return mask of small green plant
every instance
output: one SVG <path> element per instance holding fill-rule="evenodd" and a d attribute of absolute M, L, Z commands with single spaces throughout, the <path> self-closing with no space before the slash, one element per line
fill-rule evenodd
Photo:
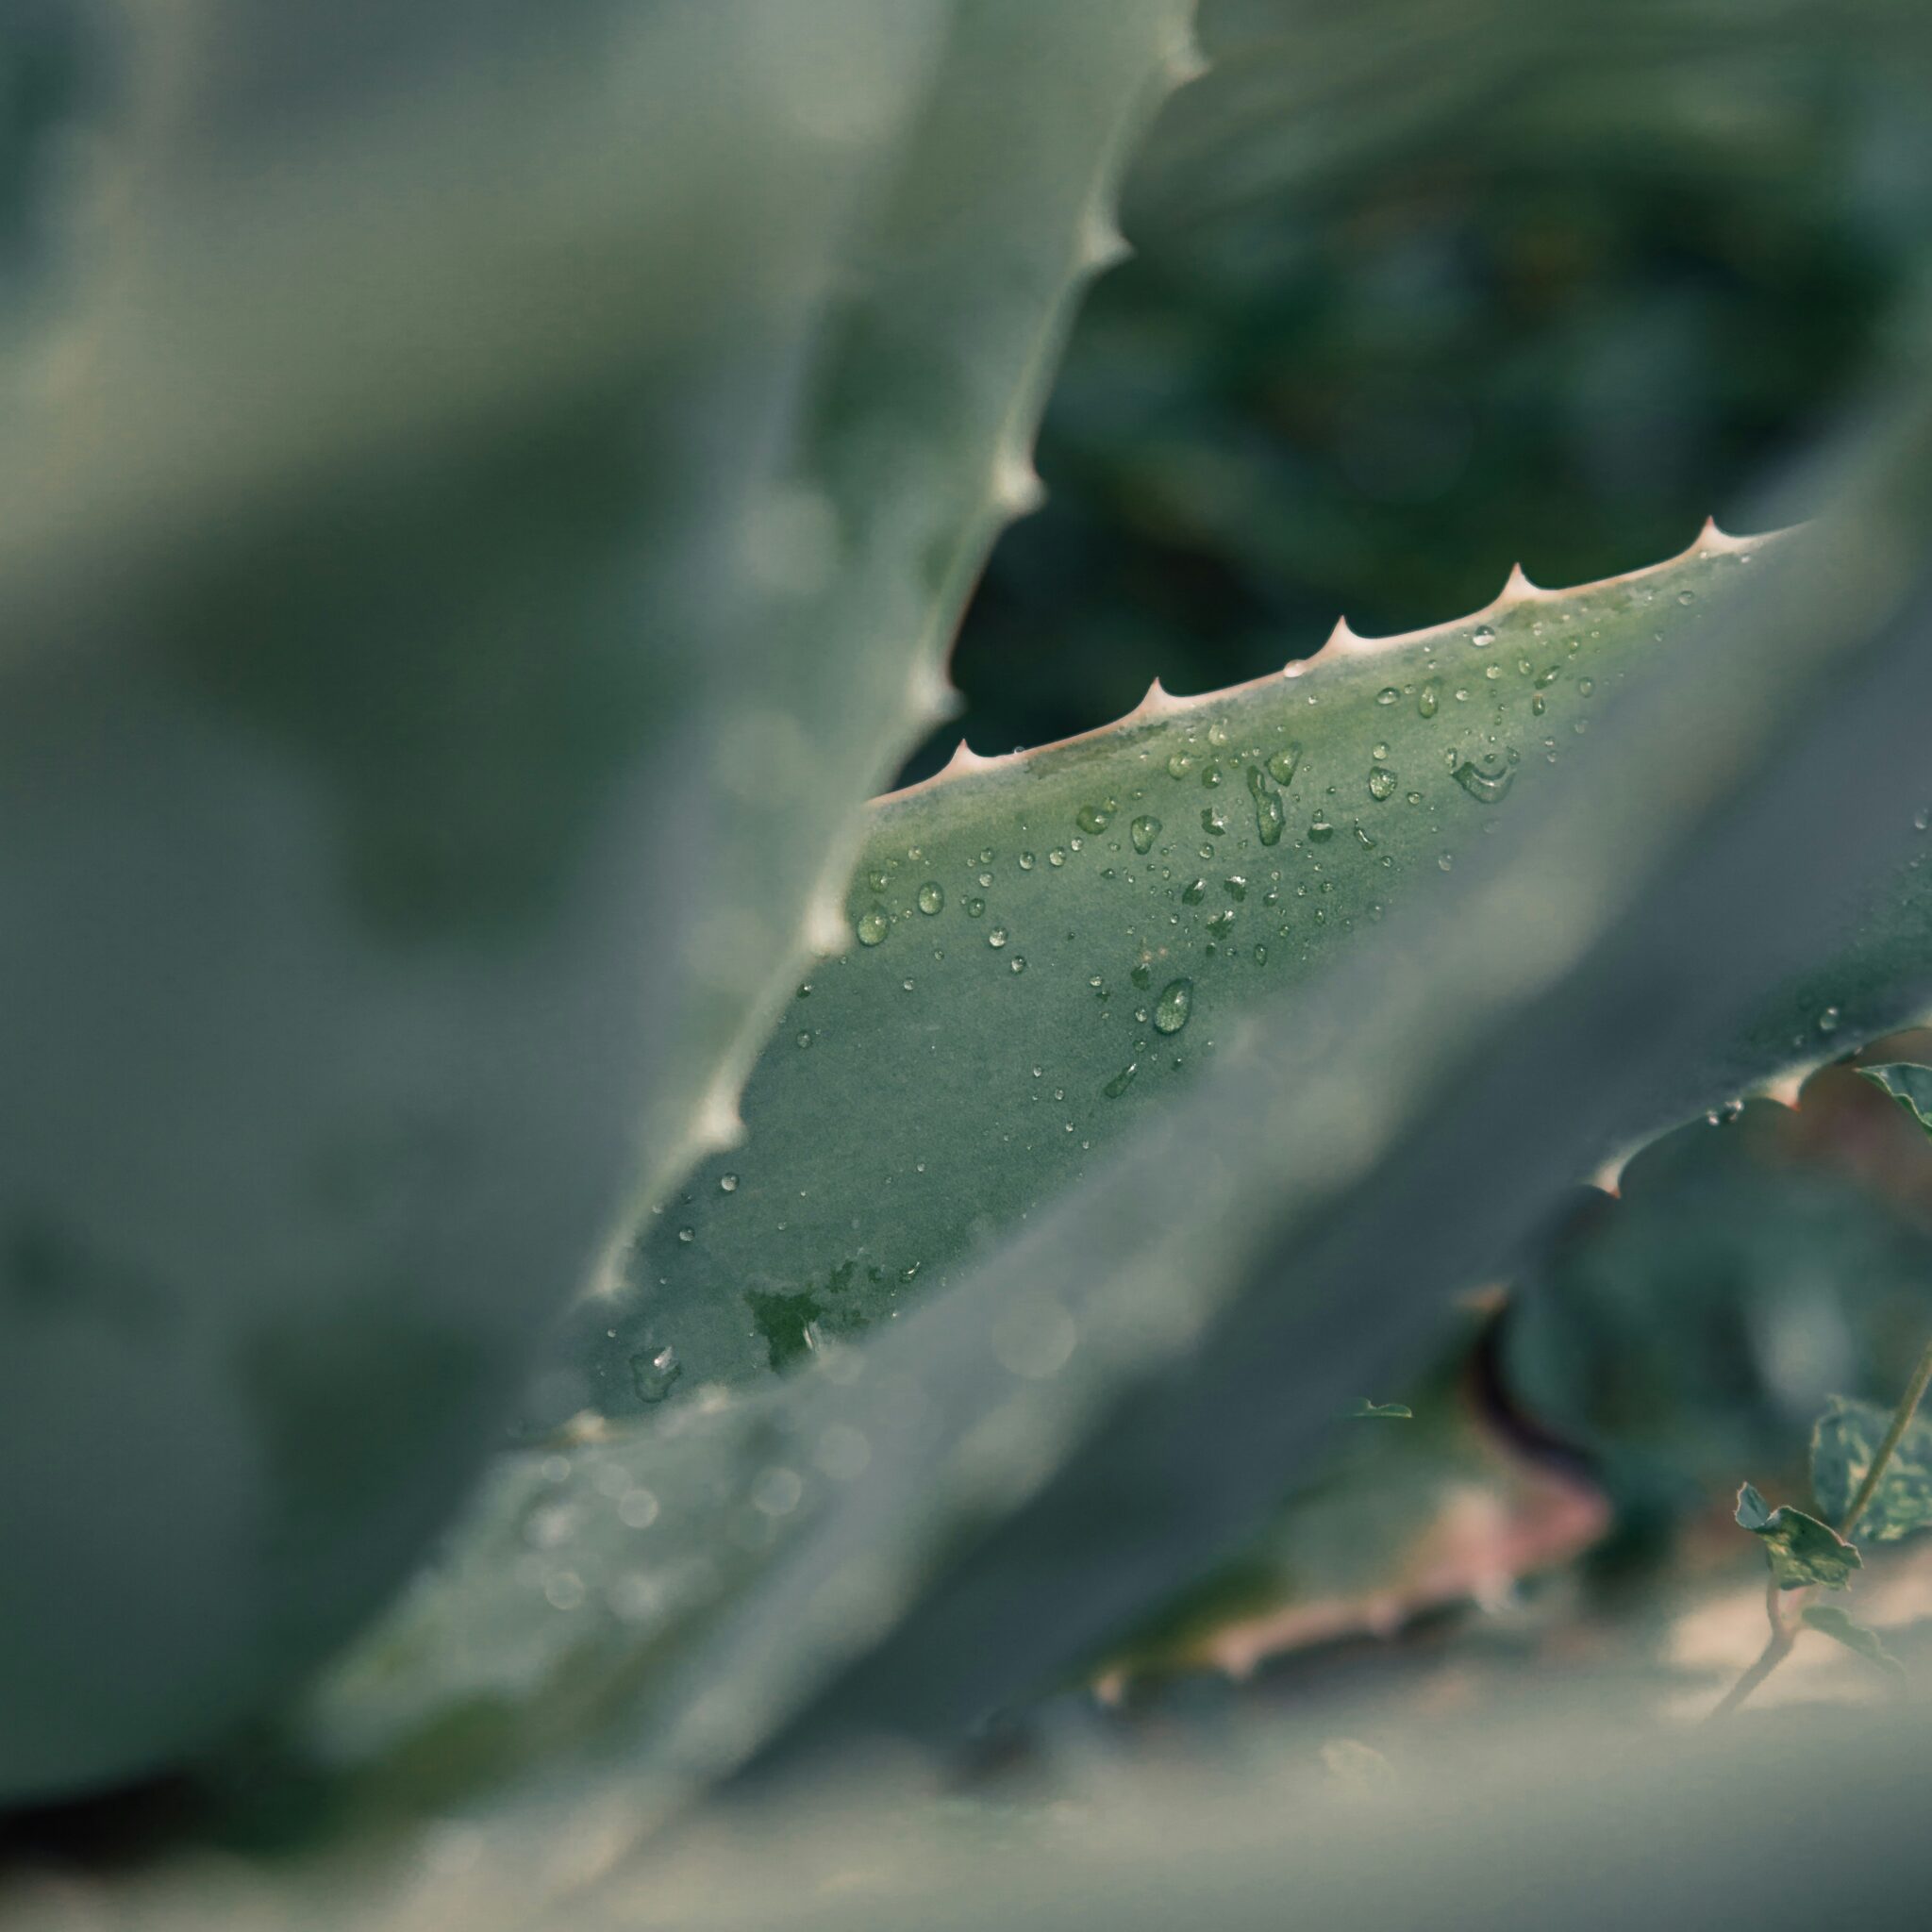
<path fill-rule="evenodd" d="M 1748 1482 L 1740 1490 L 1735 1520 L 1763 1541 L 1770 1574 L 1765 1602 L 1771 1630 L 1762 1652 L 1714 1708 L 1712 1717 L 1724 1717 L 1740 1707 L 1790 1654 L 1803 1627 L 1829 1636 L 1896 1678 L 1904 1674 L 1876 1635 L 1838 1607 L 1797 1599 L 1795 1623 L 1784 1606 L 1785 1592 L 1846 1589 L 1863 1561 L 1853 1537 L 1885 1544 L 1932 1526 L 1932 1424 L 1918 1413 L 1932 1374 L 1932 1342 L 1928 1342 L 1892 1408 L 1835 1395 L 1814 1427 L 1811 1448 L 1812 1496 L 1825 1520 L 1785 1506 L 1771 1511 Z M 1895 1062 L 1860 1069 L 1932 1136 L 1924 1103 L 1932 1091 L 1932 1068 Z"/>

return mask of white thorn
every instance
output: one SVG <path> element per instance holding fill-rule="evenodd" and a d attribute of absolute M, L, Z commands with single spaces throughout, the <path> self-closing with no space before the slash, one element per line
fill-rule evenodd
<path fill-rule="evenodd" d="M 976 754 L 962 737 L 946 764 L 938 775 L 944 777 L 962 775 L 996 763 L 997 759 Z"/>
<path fill-rule="evenodd" d="M 1322 652 L 1344 655 L 1359 652 L 1369 646 L 1371 641 L 1353 631 L 1344 616 L 1338 619 L 1331 632 L 1322 647 Z"/>
<path fill-rule="evenodd" d="M 720 1153 L 741 1144 L 745 1138 L 746 1130 L 738 1108 L 735 1089 L 729 1082 L 720 1080 L 707 1092 L 697 1108 L 691 1130 L 693 1141 L 703 1154 Z"/>
<path fill-rule="evenodd" d="M 1163 64 L 1173 85 L 1177 89 L 1197 80 L 1208 72 L 1210 64 L 1202 51 L 1191 25 L 1184 25 L 1164 58 Z"/>
<path fill-rule="evenodd" d="M 814 896 L 808 908 L 804 924 L 803 941 L 808 950 L 816 957 L 830 958 L 846 950 L 850 936 L 848 926 L 836 897 L 823 892 Z"/>
<path fill-rule="evenodd" d="M 1027 455 L 1019 451 L 1007 451 L 995 459 L 992 482 L 993 499 L 1009 518 L 1017 519 L 1036 511 L 1045 500 L 1044 488 Z"/>
<path fill-rule="evenodd" d="M 1728 554 L 1747 551 L 1763 539 L 1741 538 L 1733 536 L 1722 529 L 1712 516 L 1707 517 L 1690 547 L 1690 554 Z"/>
<path fill-rule="evenodd" d="M 1509 575 L 1496 601 L 1500 605 L 1542 597 L 1550 594 L 1529 580 L 1519 560 L 1512 565 Z"/>
<path fill-rule="evenodd" d="M 1801 1091 L 1809 1070 L 1798 1070 L 1764 1084 L 1754 1091 L 1754 1097 L 1760 1097 L 1795 1110 L 1799 1107 Z"/>
<path fill-rule="evenodd" d="M 1589 1182 L 1609 1196 L 1616 1197 L 1620 1195 L 1622 1179 L 1631 1156 L 1626 1152 L 1610 1158 L 1599 1165 L 1589 1176 Z"/>
<path fill-rule="evenodd" d="M 962 705 L 960 695 L 950 680 L 942 664 L 929 659 L 921 659 L 914 662 L 908 680 L 908 704 L 914 720 L 921 730 L 957 715 Z"/>
<path fill-rule="evenodd" d="M 1086 210 L 1077 245 L 1078 266 L 1089 274 L 1099 275 L 1131 256 L 1132 248 L 1121 232 L 1108 210 L 1095 204 Z"/>
<path fill-rule="evenodd" d="M 1178 698 L 1168 692 L 1157 675 L 1151 682 L 1141 700 L 1119 721 L 1123 724 L 1168 716 L 1187 709 L 1191 701 Z"/>

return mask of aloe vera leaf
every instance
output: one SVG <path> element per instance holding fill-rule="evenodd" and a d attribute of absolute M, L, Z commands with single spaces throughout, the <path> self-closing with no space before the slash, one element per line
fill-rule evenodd
<path fill-rule="evenodd" d="M 133 1774 L 208 1744 L 341 1638 L 394 1585 L 481 1459 L 542 1324 L 582 1277 L 637 1172 L 675 1157 L 663 1090 L 705 941 L 745 893 L 717 753 L 760 719 L 768 589 L 737 561 L 796 414 L 800 370 L 840 248 L 891 163 L 934 53 L 933 10 L 845 0 L 804 29 L 787 6 L 741 1 L 638 15 L 615 42 L 593 8 L 552 24 L 542 61 L 508 105 L 491 64 L 529 53 L 452 7 L 412 43 L 424 86 L 360 92 L 354 60 L 289 68 L 283 115 L 253 113 L 260 55 L 333 42 L 340 13 L 238 8 L 192 21 L 175 99 L 133 167 L 137 247 L 94 291 L 66 386 L 27 413 L 0 493 L 0 604 L 5 606 L 4 1047 L 8 1108 L 0 1406 L 19 1444 L 0 1506 L 10 1559 L 0 1586 L 0 1796 L 38 1795 Z M 808 780 L 857 800 L 872 764 L 841 749 Z M 795 59 L 806 49 L 858 62 L 830 76 Z"/>
<path fill-rule="evenodd" d="M 1368 956 L 1401 906 L 1442 898 L 1496 827 L 1529 814 L 1620 687 L 1656 675 L 1674 651 L 1692 650 L 1786 539 L 1738 541 L 1708 530 L 1681 557 L 1649 571 L 1561 593 L 1513 581 L 1492 606 L 1459 623 L 1378 641 L 1340 629 L 1311 660 L 1232 691 L 1179 701 L 1158 690 L 1119 724 L 1036 752 L 986 760 L 961 757 L 937 779 L 879 802 L 845 905 L 859 943 L 812 973 L 782 1020 L 744 1091 L 745 1143 L 708 1160 L 647 1223 L 623 1291 L 573 1311 L 549 1420 L 589 1399 L 608 1414 L 796 1365 L 824 1339 L 855 1337 L 931 1298 L 1029 1215 L 1098 1168 L 1124 1136 L 1174 1103 L 1248 1016 L 1337 963 Z M 1713 1040 L 1678 1073 L 1677 1117 L 1740 1092 L 1786 1087 L 1854 1036 L 1900 1024 L 1921 1011 L 1932 899 L 1914 873 L 1873 901 L 1863 930 L 1826 973 L 1797 975 L 1737 1038 Z"/>
<path fill-rule="evenodd" d="M 932 1738 L 1091 1656 L 1250 1530 L 1352 1389 L 1384 1385 L 1401 1369 L 1401 1328 L 1361 1319 L 1371 1293 L 1283 1296 L 1282 1224 L 1308 1215 L 1391 1147 L 1415 1155 L 1399 1130 L 1413 1097 L 1407 1082 L 1347 1073 L 1349 1043 L 1401 1041 L 1412 1072 L 1464 1124 L 1425 1145 L 1431 1157 L 1484 1161 L 1502 1125 L 1457 1093 L 1475 1077 L 1440 1031 L 1449 985 L 1489 1028 L 1520 1024 L 1533 987 L 1574 957 L 1553 943 L 1543 907 L 1594 937 L 1617 925 L 1635 829 L 1668 846 L 1658 817 L 1717 784 L 1710 769 L 1660 793 L 1595 764 L 1587 807 L 1567 788 L 1524 833 L 1563 837 L 1562 860 L 1541 857 L 1541 899 L 1513 896 L 1474 866 L 1475 903 L 1434 908 L 1423 949 L 1388 946 L 1298 1001 L 1257 1011 L 1214 1075 L 1131 1138 L 1113 1166 L 983 1263 L 976 1279 L 856 1350 L 826 1335 L 804 1374 L 750 1397 L 680 1403 L 508 1462 L 498 1478 L 530 1496 L 546 1461 L 558 1484 L 559 1534 L 533 1559 L 519 1507 L 479 1507 L 395 1616 L 325 1688 L 312 1716 L 316 1733 L 369 1758 L 433 1738 L 439 1711 L 464 1705 L 487 1712 L 508 1756 L 544 1747 L 549 1713 L 570 1707 L 566 1737 L 602 1721 L 631 1739 L 658 1801 L 755 1751 L 807 1687 L 915 1608 L 907 1650 L 887 1636 L 874 1663 L 803 1721 L 808 1727 L 901 1724 Z M 1770 580 L 1657 675 L 1690 682 L 1709 717 L 1711 659 L 1748 629 L 1798 656 L 1828 589 L 1857 612 L 1893 593 L 1894 579 L 1813 537 L 1824 557 L 1781 545 L 1749 567 Z M 1526 1180 L 1452 1241 L 1432 1210 L 1460 1195 L 1431 1186 L 1429 1212 L 1363 1215 L 1354 1232 L 1403 1229 L 1417 1247 L 1376 1282 L 1424 1328 L 1438 1307 L 1434 1290 L 1394 1296 L 1392 1284 L 1473 1278 L 1496 1258 L 1486 1239 L 1547 1198 Z M 1606 1127 L 1658 1126 L 1648 1086 L 1603 1082 L 1608 1106 L 1512 1149 L 1511 1175 L 1562 1176 Z M 1241 1424 L 1220 1448 L 1184 1404 L 1202 1385 L 1193 1352 L 1211 1335 L 1213 1374 L 1227 1378 L 1249 1352 L 1210 1329 L 1226 1295 L 1236 1316 L 1269 1307 L 1293 1339 L 1265 1332 L 1236 1385 Z M 933 1568 L 976 1553 L 983 1529 L 1015 1507 L 1025 1547 L 1015 1569 L 973 1562 L 918 1605 Z M 703 1584 L 682 1603 L 605 1594 L 630 1568 Z M 1023 1504 L 1069 1459 L 1076 1498 L 1038 1529 Z M 625 1536 L 608 1499 L 631 1481 L 648 1491 L 658 1512 L 641 1536 Z M 1214 1469 L 1207 1491 L 1158 1473 L 1176 1442 Z M 1102 1448 L 1074 1452 L 1124 1386 L 1134 1390 Z M 1675 1014 L 1666 1068 L 1712 1030 Z M 1001 1612 L 992 1651 L 964 1631 L 984 1603 Z M 1587 852 L 1589 894 L 1553 889 Z M 560 1570 L 572 1609 L 553 1615 L 544 1580 Z M 1023 1632 L 1004 1620 L 1024 1601 L 1041 1628 Z M 1091 1577 L 1064 1574 L 1065 1561 L 1107 1557 Z M 701 1430 L 713 1447 L 689 1459 L 677 1444 Z M 1027 1580 L 1051 1575 L 1052 1615 Z M 1761 968 L 1771 985 L 1791 969 L 1780 955 Z M 1651 732 L 1689 728 L 1674 708 Z M 1295 1352 L 1323 1364 L 1318 1385 Z"/>
<path fill-rule="evenodd" d="M 737 1695 L 770 1695 L 752 1647 L 861 1555 L 898 1608 L 889 1633 L 801 1714 L 767 1756 L 776 1763 L 858 1732 L 940 1738 L 1074 1667 L 1140 1607 L 1248 1534 L 1348 1391 L 1388 1379 L 1450 1288 L 1507 1267 L 1593 1138 L 1652 1133 L 1700 1042 L 1738 1031 L 1797 974 L 1835 955 L 1888 870 L 1907 861 L 1920 784 L 1909 723 L 1932 684 L 1923 641 L 1932 605 L 1924 578 L 1924 392 L 1840 459 L 1838 510 L 1665 673 L 1630 691 L 1535 822 L 1507 835 L 1457 900 L 1407 919 L 1362 966 L 1247 1038 L 1242 1061 L 988 1266 L 972 1287 L 876 1343 L 866 1361 L 890 1482 L 858 1487 L 768 1583 L 713 1671 L 743 1667 Z M 972 1353 L 1024 1311 L 1057 1310 L 1066 1338 L 1053 1374 L 1002 1380 Z M 917 1438 L 890 1420 L 887 1392 L 912 1382 L 924 1397 Z M 999 1447 L 1010 1507 L 990 1507 L 985 1461 Z M 941 1483 L 955 1481 L 972 1535 L 940 1507 Z"/>

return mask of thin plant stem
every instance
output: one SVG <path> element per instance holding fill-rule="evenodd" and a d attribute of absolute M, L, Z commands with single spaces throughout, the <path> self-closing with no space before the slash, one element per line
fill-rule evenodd
<path fill-rule="evenodd" d="M 1877 1452 L 1838 1525 L 1838 1533 L 1847 1541 L 1871 1502 L 1932 1379 L 1932 1341 L 1928 1341 L 1896 1407 Z M 1736 1710 L 1777 1667 L 1793 1647 L 1800 1625 L 1785 1619 L 1778 1585 L 1774 1575 L 1767 1583 L 1766 1607 L 1771 1630 L 1763 1650 L 1710 1713 L 1707 1721 L 1715 1721 Z"/>
<path fill-rule="evenodd" d="M 1886 1434 L 1867 1472 L 1837 1529 L 1847 1540 L 1875 1493 L 1884 1474 L 1918 1407 L 1932 1376 L 1932 1341 L 1928 1341 L 1915 1367 L 1910 1382 L 1895 1409 Z"/>

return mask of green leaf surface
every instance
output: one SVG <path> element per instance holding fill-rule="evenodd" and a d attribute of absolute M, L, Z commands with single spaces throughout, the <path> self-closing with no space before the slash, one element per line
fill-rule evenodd
<path fill-rule="evenodd" d="M 667 1393 L 660 1362 L 679 1365 L 675 1393 L 786 1370 L 825 1340 L 854 1338 L 932 1298 L 974 1259 L 1098 1166 L 1140 1123 L 1162 1114 L 1249 1016 L 1327 968 L 1369 955 L 1385 916 L 1450 891 L 1454 874 L 1512 814 L 1530 814 L 1603 704 L 1697 639 L 1783 539 L 1744 544 L 1708 533 L 1683 557 L 1647 572 L 1559 594 L 1513 583 L 1492 608 L 1460 623 L 1372 643 L 1341 630 L 1313 659 L 1230 692 L 1177 701 L 1158 691 L 1119 724 L 1031 754 L 957 762 L 937 779 L 879 803 L 846 907 L 858 943 L 802 984 L 746 1086 L 744 1145 L 709 1160 L 647 1220 L 621 1293 L 575 1311 L 539 1425 L 589 1403 L 608 1414 L 632 1413 Z M 1895 1024 L 1924 1002 L 1918 971 L 1932 926 L 1932 895 L 1917 881 L 1876 900 L 1850 952 L 1795 984 L 1747 1034 L 1713 1041 L 1680 1075 L 1687 1114 L 1838 1050 L 1842 1029 Z"/>
<path fill-rule="evenodd" d="M 1857 1071 L 1867 1079 L 1891 1096 L 1899 1106 L 1921 1128 L 1932 1134 L 1932 1067 L 1901 1062 L 1861 1067 Z"/>
<path fill-rule="evenodd" d="M 1891 1424 L 1892 1409 L 1871 1402 L 1834 1395 L 1814 1427 L 1811 1449 L 1812 1493 L 1822 1510 L 1834 1520 L 1842 1521 Z M 1916 1413 L 1907 1424 L 1856 1526 L 1861 1541 L 1890 1543 L 1932 1525 L 1932 1423 Z"/>
<path fill-rule="evenodd" d="M 1790 1590 L 1819 1585 L 1835 1590 L 1848 1588 L 1851 1573 L 1863 1566 L 1859 1552 L 1816 1517 L 1785 1505 L 1772 1510 L 1756 1488 L 1746 1482 L 1739 1491 L 1735 1518 L 1740 1526 L 1758 1537 L 1765 1546 L 1767 1559 L 1780 1590 Z"/>
<path fill-rule="evenodd" d="M 1806 1606 L 1801 1618 L 1806 1625 L 1832 1639 L 1873 1664 L 1888 1676 L 1902 1684 L 1907 1678 L 1905 1667 L 1885 1646 L 1876 1633 L 1855 1620 L 1840 1606 L 1829 1604 Z"/>

